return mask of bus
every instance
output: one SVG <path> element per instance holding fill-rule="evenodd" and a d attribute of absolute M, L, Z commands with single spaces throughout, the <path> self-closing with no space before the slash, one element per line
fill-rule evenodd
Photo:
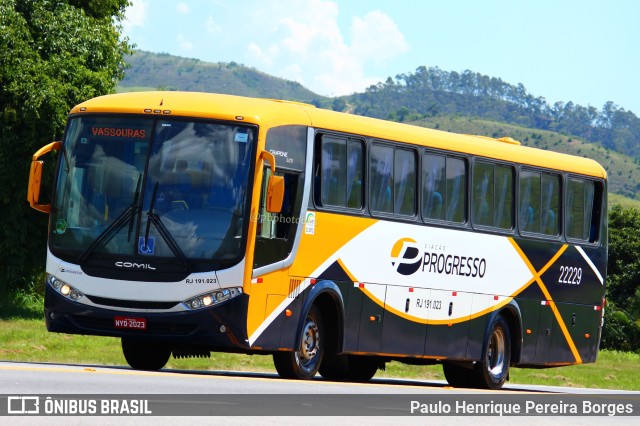
<path fill-rule="evenodd" d="M 134 369 L 160 370 L 171 357 L 206 357 L 215 352 L 270 355 L 281 378 L 309 379 L 319 374 L 326 379 L 367 382 L 390 361 L 421 365 L 442 364 L 446 380 L 455 387 L 502 388 L 512 367 L 542 368 L 596 362 L 602 328 L 607 256 L 607 177 L 604 168 L 590 159 L 526 147 L 512 139 L 463 135 L 331 111 L 296 102 L 188 92 L 138 92 L 97 97 L 75 106 L 70 113 L 62 141 L 48 144 L 33 155 L 27 198 L 32 207 L 49 214 L 44 315 L 49 332 L 118 337 L 127 363 Z M 49 152 L 58 158 L 49 203 L 39 201 L 44 157 Z"/>

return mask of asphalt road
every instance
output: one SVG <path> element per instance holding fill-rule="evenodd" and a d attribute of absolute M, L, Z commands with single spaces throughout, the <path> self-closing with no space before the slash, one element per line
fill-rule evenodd
<path fill-rule="evenodd" d="M 480 417 L 468 416 L 439 418 L 450 424 L 477 424 L 479 418 L 492 424 L 548 424 L 562 422 L 563 426 L 578 424 L 638 424 L 640 413 L 640 392 L 626 392 L 603 390 L 509 384 L 500 392 L 453 388 L 441 381 L 423 381 L 399 379 L 375 379 L 365 384 L 335 382 L 318 379 L 307 381 L 284 380 L 273 374 L 220 371 L 199 371 L 165 370 L 158 372 L 142 372 L 123 367 L 5 362 L 0 362 L 0 394 L 15 396 L 35 395 L 46 396 L 74 395 L 80 398 L 103 397 L 117 394 L 129 398 L 151 399 L 155 406 L 168 409 L 175 400 L 180 400 L 179 408 L 189 414 L 189 407 L 197 413 L 202 413 L 203 406 L 207 408 L 206 417 L 173 416 L 161 417 L 57 416 L 11 416 L 11 424 L 59 424 L 67 426 L 78 424 L 135 424 L 172 425 L 204 420 L 218 424 L 223 418 L 225 424 L 335 424 L 397 424 L 400 418 L 403 425 L 426 424 L 428 419 L 424 416 L 410 416 L 409 403 L 414 399 L 420 403 L 449 402 L 460 397 L 485 401 L 521 401 L 534 398 L 542 398 L 546 401 L 569 401 L 577 394 L 589 394 L 599 402 L 608 397 L 626 398 L 638 407 L 633 417 L 604 416 L 594 417 L 569 416 L 515 417 Z M 378 408 L 399 399 L 403 402 L 399 406 L 397 416 L 361 416 L 363 410 L 354 410 L 359 414 L 345 417 L 299 416 L 303 414 L 316 413 L 320 406 L 331 415 L 349 413 L 349 407 L 369 407 L 368 412 L 375 413 Z M 283 400 L 290 400 L 294 410 L 282 405 Z M 263 416 L 245 416 L 256 411 L 265 411 Z M 0 423 L 6 424 L 0 416 Z"/>

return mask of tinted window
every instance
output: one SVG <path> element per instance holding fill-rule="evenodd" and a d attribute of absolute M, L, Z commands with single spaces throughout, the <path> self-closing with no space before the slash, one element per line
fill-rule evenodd
<path fill-rule="evenodd" d="M 594 182 L 571 178 L 568 182 L 566 234 L 568 238 L 583 240 L 587 241 L 590 240 L 594 195 Z"/>
<path fill-rule="evenodd" d="M 370 167 L 371 184 L 370 201 L 372 211 L 381 212 L 393 213 L 393 148 L 386 146 L 374 145 L 371 150 Z"/>
<path fill-rule="evenodd" d="M 560 211 L 560 178 L 558 175 L 529 171 L 523 171 L 520 175 L 520 199 L 519 216 L 520 222 L 519 226 L 521 231 L 538 233 L 548 235 L 559 235 Z"/>
<path fill-rule="evenodd" d="M 414 152 L 410 150 L 379 145 L 373 145 L 371 152 L 370 166 L 371 182 L 371 211 L 411 216 L 416 213 L 416 158 Z"/>
<path fill-rule="evenodd" d="M 453 222 L 462 223 L 466 221 L 467 178 L 467 172 L 465 160 L 458 158 L 451 158 L 447 157 L 446 180 L 446 205 L 445 220 Z"/>
<path fill-rule="evenodd" d="M 434 154 L 424 154 L 423 159 L 422 175 L 423 185 L 423 217 L 427 219 L 442 220 L 461 223 L 466 220 L 465 208 L 466 204 L 466 168 L 464 160 L 457 158 Z"/>
<path fill-rule="evenodd" d="M 476 224 L 495 227 L 505 229 L 512 229 L 513 225 L 513 170 L 511 167 L 482 162 L 476 162 L 474 165 L 473 180 L 474 198 L 474 223 Z"/>
<path fill-rule="evenodd" d="M 321 142 L 321 157 L 319 174 L 320 186 L 319 205 L 345 207 L 360 209 L 363 204 L 363 189 L 362 185 L 363 177 L 363 144 L 359 141 L 330 137 L 324 137 Z"/>

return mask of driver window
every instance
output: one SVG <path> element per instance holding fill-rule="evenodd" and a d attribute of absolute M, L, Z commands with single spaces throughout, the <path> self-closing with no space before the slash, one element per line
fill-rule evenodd
<path fill-rule="evenodd" d="M 291 251 L 299 221 L 299 215 L 302 195 L 301 174 L 280 169 L 275 174 L 284 177 L 285 183 L 284 197 L 281 211 L 277 213 L 271 213 L 266 210 L 266 202 L 267 182 L 273 173 L 269 167 L 265 167 L 262 179 L 259 214 L 257 219 L 257 230 L 256 249 L 254 259 L 254 267 L 260 267 L 280 261 L 286 258 Z"/>

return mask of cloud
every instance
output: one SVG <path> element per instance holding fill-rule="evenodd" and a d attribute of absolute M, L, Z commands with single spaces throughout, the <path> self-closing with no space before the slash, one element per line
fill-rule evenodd
<path fill-rule="evenodd" d="M 350 48 L 351 53 L 365 60 L 370 60 L 374 62 L 382 62 L 400 53 L 403 53 L 409 50 L 409 46 L 404 37 L 397 27 L 394 21 L 382 12 L 376 10 L 368 13 L 364 18 L 354 17 L 352 21 L 351 31 L 352 35 L 352 44 Z"/>
<path fill-rule="evenodd" d="M 260 39 L 249 42 L 246 50 L 248 62 L 260 67 L 266 67 L 265 71 L 300 83 L 321 94 L 336 96 L 363 90 L 370 85 L 383 79 L 369 74 L 368 68 L 373 65 L 379 65 L 409 50 L 409 45 L 391 18 L 380 11 L 371 11 L 362 17 L 352 16 L 350 27 L 347 31 L 351 41 L 346 41 L 344 32 L 339 25 L 339 8 L 335 2 L 324 0 L 294 0 L 285 2 L 273 1 L 263 8 L 259 6 L 256 12 L 261 18 L 261 27 L 257 28 L 261 35 Z"/>
<path fill-rule="evenodd" d="M 178 34 L 176 38 L 176 39 L 179 49 L 185 53 L 191 52 L 193 49 L 193 43 L 189 40 L 183 35 L 182 34 Z"/>
<path fill-rule="evenodd" d="M 176 9 L 178 13 L 183 14 L 188 14 L 191 12 L 188 4 L 181 2 L 176 4 Z"/>
<path fill-rule="evenodd" d="M 214 16 L 210 16 L 206 19 L 205 23 L 205 27 L 208 33 L 213 34 L 214 34 L 218 33 L 222 31 L 222 29 L 216 22 L 213 17 Z"/>
<path fill-rule="evenodd" d="M 143 27 L 145 22 L 148 9 L 148 2 L 144 0 L 131 0 L 131 4 L 126 10 L 125 15 L 125 19 L 123 22 L 123 29 L 125 34 L 129 33 L 134 27 Z"/>

